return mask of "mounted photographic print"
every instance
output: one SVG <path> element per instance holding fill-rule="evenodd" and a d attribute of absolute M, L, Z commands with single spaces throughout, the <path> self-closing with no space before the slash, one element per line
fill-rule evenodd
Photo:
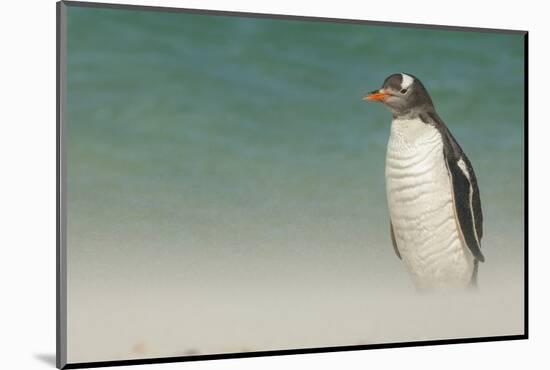
<path fill-rule="evenodd" d="M 318 352 L 527 338 L 526 156 L 527 152 L 527 32 L 214 11 L 74 2 L 58 2 L 58 307 L 57 366 L 63 368 Z"/>

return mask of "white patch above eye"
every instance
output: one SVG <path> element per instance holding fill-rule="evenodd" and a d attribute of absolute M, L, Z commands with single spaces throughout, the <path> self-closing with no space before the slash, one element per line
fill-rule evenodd
<path fill-rule="evenodd" d="M 412 84 L 414 81 L 414 79 L 410 76 L 406 74 L 402 73 L 401 72 L 402 78 L 402 80 L 401 85 L 402 89 L 408 89 Z"/>

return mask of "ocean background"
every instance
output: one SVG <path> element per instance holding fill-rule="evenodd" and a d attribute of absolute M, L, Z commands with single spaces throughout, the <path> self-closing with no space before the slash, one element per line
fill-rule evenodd
<path fill-rule="evenodd" d="M 523 35 L 517 34 L 470 32 L 322 22 L 88 8 L 68 6 L 67 143 L 68 361 L 78 362 L 317 347 L 518 334 L 523 334 L 524 218 L 524 62 Z M 480 266 L 478 292 L 469 294 L 417 295 L 391 245 L 385 192 L 384 165 L 391 115 L 381 104 L 365 104 L 360 97 L 381 85 L 385 77 L 397 71 L 415 74 L 428 88 L 438 111 L 474 165 L 480 187 L 484 218 L 483 252 L 487 261 Z"/>

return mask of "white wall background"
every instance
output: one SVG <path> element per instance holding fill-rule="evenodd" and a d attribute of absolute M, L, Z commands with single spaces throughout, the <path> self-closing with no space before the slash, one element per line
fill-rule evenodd
<path fill-rule="evenodd" d="M 55 349 L 55 49 L 55 0 L 50 0 L 4 1 L 0 13 L 1 40 L 0 117 L 0 275 L 1 300 L 0 311 L 0 367 L 19 369 L 53 368 Z M 259 2 L 250 0 L 209 0 L 195 1 L 127 0 L 126 3 L 195 8 L 392 21 L 500 28 L 526 29 L 530 31 L 530 133 L 530 212 L 530 339 L 526 341 L 503 342 L 334 353 L 140 366 L 145 369 L 251 370 L 288 368 L 345 369 L 384 368 L 432 369 L 497 368 L 503 369 L 544 368 L 548 365 L 547 349 L 550 342 L 549 323 L 550 303 L 548 282 L 550 278 L 548 263 L 550 255 L 546 234 L 546 207 L 550 207 L 549 198 L 548 154 L 550 127 L 547 110 L 550 93 L 550 53 L 549 26 L 544 2 L 461 1 L 452 3 L 433 0 L 341 1 L 285 0 Z M 480 99 L 491 91 L 480 92 Z"/>

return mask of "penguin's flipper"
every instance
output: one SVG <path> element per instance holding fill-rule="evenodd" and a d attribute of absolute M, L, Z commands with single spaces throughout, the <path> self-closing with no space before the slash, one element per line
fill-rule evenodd
<path fill-rule="evenodd" d="M 394 232 L 393 227 L 391 220 L 390 221 L 390 231 L 391 239 L 394 251 L 398 258 L 401 259 L 401 256 L 397 246 L 397 244 Z"/>
<path fill-rule="evenodd" d="M 482 235 L 481 224 L 481 206 L 478 186 L 473 169 L 467 157 L 463 154 L 458 160 L 445 157 L 453 191 L 453 200 L 457 223 L 459 227 L 462 240 L 469 248 L 476 260 L 483 262 L 485 259 L 481 251 L 481 239 Z"/>
<path fill-rule="evenodd" d="M 438 129 L 444 142 L 444 148 L 443 152 L 453 192 L 453 200 L 457 224 L 462 241 L 469 249 L 477 261 L 484 262 L 485 259 L 481 251 L 481 240 L 483 232 L 481 203 L 479 190 L 476 177 L 470 161 L 443 121 L 435 111 L 432 111 L 419 117 L 426 123 L 431 124 Z"/>

